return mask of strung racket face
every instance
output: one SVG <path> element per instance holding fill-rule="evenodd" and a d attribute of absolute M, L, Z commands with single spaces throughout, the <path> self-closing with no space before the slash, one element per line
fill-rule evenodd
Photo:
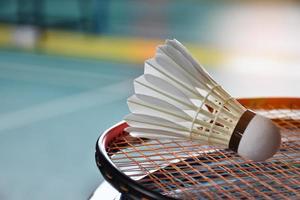
<path fill-rule="evenodd" d="M 233 151 L 226 149 L 217 149 L 212 146 L 204 145 L 188 140 L 153 140 L 132 137 L 127 133 L 123 131 L 127 124 L 123 122 L 105 132 L 99 139 L 96 146 L 96 159 L 98 167 L 106 180 L 127 197 L 134 199 L 230 199 L 296 199 L 300 198 L 300 99 L 292 98 L 286 99 L 274 98 L 272 99 L 240 99 L 239 101 L 246 107 L 273 120 L 281 130 L 282 136 L 282 144 L 278 153 L 272 158 L 264 162 L 251 162 L 240 157 Z"/>

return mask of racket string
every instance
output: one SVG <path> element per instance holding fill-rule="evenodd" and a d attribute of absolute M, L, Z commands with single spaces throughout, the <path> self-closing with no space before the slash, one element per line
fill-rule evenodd
<path fill-rule="evenodd" d="M 195 164 L 197 164 L 202 163 L 204 166 L 206 168 L 211 172 L 214 174 L 216 172 L 208 165 L 204 163 L 206 162 L 201 162 L 201 160 L 199 160 L 199 158 L 192 155 L 189 156 L 192 157 L 195 161 L 194 165 Z M 200 174 L 201 177 L 205 177 L 205 178 L 209 182 L 213 183 L 214 187 L 216 187 L 218 191 L 224 192 L 224 189 L 221 188 L 217 182 L 207 177 L 206 177 L 201 173 Z M 220 179 L 221 179 L 225 182 L 228 183 L 230 182 L 218 173 L 216 173 Z M 180 146 L 184 149 L 186 147 L 184 147 L 177 143 Z M 209 155 L 204 155 L 202 156 L 206 156 L 210 157 Z M 226 190 L 224 194 L 227 196 L 226 192 Z M 212 159 L 215 160 L 215 158 Z M 198 171 L 197 171 L 198 173 L 200 172 Z M 235 184 L 234 187 L 236 187 Z M 193 168 L 192 166 L 191 168 Z"/>

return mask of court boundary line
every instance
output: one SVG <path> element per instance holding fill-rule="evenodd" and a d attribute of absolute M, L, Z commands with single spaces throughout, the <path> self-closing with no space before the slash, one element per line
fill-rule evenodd
<path fill-rule="evenodd" d="M 5 134 L 5 131 L 18 128 L 40 121 L 70 113 L 89 108 L 96 106 L 104 105 L 121 99 L 126 98 L 129 93 L 129 89 L 132 84 L 133 79 L 127 79 L 127 80 L 119 82 L 118 83 L 103 87 L 68 96 L 43 103 L 16 111 L 11 112 L 0 115 L 0 134 Z"/>
<path fill-rule="evenodd" d="M 0 62 L 0 70 L 2 70 L 0 74 L 0 78 L 5 78 L 5 79 L 26 81 L 33 82 L 39 82 L 47 84 L 55 85 L 60 86 L 68 86 L 83 88 L 93 88 L 98 85 L 96 84 L 97 80 L 102 80 L 104 79 L 108 81 L 121 81 L 123 77 L 109 74 L 102 74 L 83 71 L 71 69 L 67 69 L 53 68 L 46 66 L 42 66 L 31 64 L 24 64 L 13 62 Z M 83 79 L 88 80 L 84 82 L 77 81 Z M 47 74 L 47 77 L 42 74 Z M 16 74 L 15 72 L 19 72 Z M 49 74 L 51 75 L 49 78 Z M 52 77 L 55 76 L 55 78 Z"/>

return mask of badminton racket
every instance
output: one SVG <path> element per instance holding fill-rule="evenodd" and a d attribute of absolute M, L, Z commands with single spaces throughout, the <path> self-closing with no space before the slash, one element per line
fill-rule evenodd
<path fill-rule="evenodd" d="M 95 154 L 97 166 L 105 179 L 128 199 L 300 199 L 300 98 L 254 98 L 252 99 L 238 99 L 243 106 L 271 119 L 280 128 L 282 136 L 282 143 L 279 152 L 265 162 L 255 162 L 243 159 L 234 152 L 228 149 L 218 149 L 212 146 L 200 144 L 190 140 L 161 140 L 131 137 L 124 129 L 128 126 L 125 122 L 121 122 L 104 132 L 97 141 Z"/>

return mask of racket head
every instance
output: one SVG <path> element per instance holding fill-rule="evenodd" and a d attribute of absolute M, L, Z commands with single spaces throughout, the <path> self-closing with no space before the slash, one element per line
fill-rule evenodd
<path fill-rule="evenodd" d="M 104 132 L 96 143 L 96 162 L 99 169 L 105 179 L 114 186 L 117 190 L 131 199 L 192 199 L 205 198 L 209 199 L 228 198 L 277 198 L 294 198 L 300 195 L 300 136 L 300 98 L 255 98 L 251 99 L 238 99 L 244 106 L 270 118 L 280 127 L 282 135 L 282 145 L 280 151 L 272 158 L 264 162 L 253 162 L 245 160 L 229 149 L 217 149 L 211 146 L 198 144 L 192 141 L 153 140 L 132 137 L 123 130 L 128 126 L 125 122 L 121 122 Z"/>

